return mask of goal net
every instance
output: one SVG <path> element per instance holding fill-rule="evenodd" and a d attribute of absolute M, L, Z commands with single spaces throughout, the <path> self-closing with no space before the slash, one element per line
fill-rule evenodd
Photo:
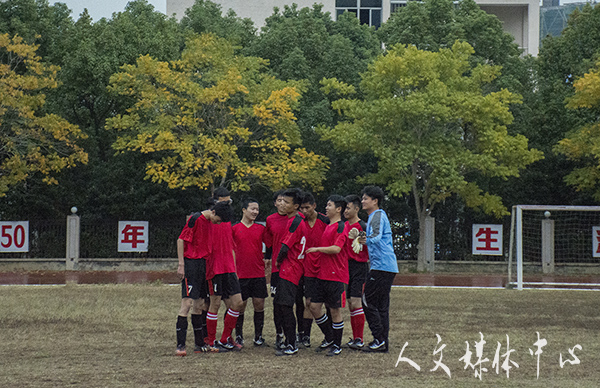
<path fill-rule="evenodd" d="M 553 275 L 565 274 L 568 270 L 572 273 L 576 272 L 582 274 L 600 272 L 600 206 L 563 206 L 517 205 L 512 210 L 508 270 L 509 287 L 523 288 L 544 286 L 578 288 L 600 288 L 599 282 L 562 282 Z M 535 281 L 524 281 L 524 273 Z"/>

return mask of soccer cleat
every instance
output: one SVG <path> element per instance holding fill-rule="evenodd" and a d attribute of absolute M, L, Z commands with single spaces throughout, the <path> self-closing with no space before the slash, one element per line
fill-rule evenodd
<path fill-rule="evenodd" d="M 311 346 L 310 337 L 311 336 L 306 335 L 301 339 L 300 343 L 306 348 L 309 348 Z"/>
<path fill-rule="evenodd" d="M 175 355 L 180 357 L 184 357 L 187 355 L 186 348 L 184 345 L 178 345 L 176 349 Z"/>
<path fill-rule="evenodd" d="M 371 342 L 370 342 L 368 346 L 362 348 L 364 349 L 361 350 L 368 352 L 388 352 L 386 341 L 380 341 L 377 339 L 375 339 Z"/>
<path fill-rule="evenodd" d="M 340 346 L 334 344 L 330 347 L 328 352 L 327 352 L 326 356 L 335 356 L 339 355 L 342 351 L 341 347 L 338 347 Z"/>
<path fill-rule="evenodd" d="M 207 353 L 215 353 L 224 352 L 228 350 L 226 350 L 220 351 L 222 350 L 218 349 L 220 348 L 214 345 L 215 344 L 211 345 L 208 344 L 206 345 Z"/>
<path fill-rule="evenodd" d="M 275 348 L 280 350 L 284 348 L 285 347 L 284 338 L 283 334 L 277 334 L 275 344 Z"/>
<path fill-rule="evenodd" d="M 327 349 L 333 345 L 334 341 L 329 341 L 326 339 L 324 339 L 320 345 L 316 348 L 316 352 L 321 352 Z"/>
<path fill-rule="evenodd" d="M 361 350 L 364 346 L 364 344 L 361 338 L 355 338 L 355 339 L 348 342 L 348 347 L 355 350 Z"/>
<path fill-rule="evenodd" d="M 291 345 L 288 345 L 283 348 L 276 351 L 276 356 L 288 356 L 293 355 L 298 353 L 298 348 L 290 344 Z"/>
<path fill-rule="evenodd" d="M 266 343 L 262 335 L 260 335 L 256 337 L 253 342 L 255 347 L 256 346 L 258 347 L 261 346 L 266 345 Z"/>
<path fill-rule="evenodd" d="M 221 345 L 222 346 L 228 350 L 231 350 L 235 352 L 239 352 L 241 350 L 243 346 L 234 341 L 230 336 L 228 339 L 227 337 L 227 342 L 223 342 L 219 341 L 219 342 Z"/>
<path fill-rule="evenodd" d="M 231 349 L 229 348 L 224 344 L 218 340 L 215 340 L 213 347 L 214 349 L 215 347 L 216 351 L 210 351 L 217 353 L 229 352 Z"/>
<path fill-rule="evenodd" d="M 244 345 L 244 340 L 242 335 L 237 335 L 236 338 L 236 343 L 237 343 L 242 346 Z"/>
<path fill-rule="evenodd" d="M 195 353 L 202 353 L 209 352 L 209 346 L 206 344 L 202 344 L 204 345 L 195 345 L 194 352 Z"/>

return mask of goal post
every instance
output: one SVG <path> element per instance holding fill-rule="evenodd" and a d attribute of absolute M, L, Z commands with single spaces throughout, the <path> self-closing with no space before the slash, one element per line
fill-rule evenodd
<path fill-rule="evenodd" d="M 558 268 L 562 269 L 569 266 L 578 267 L 583 271 L 593 269 L 596 273 L 600 272 L 600 206 L 564 206 L 542 205 L 517 205 L 512 207 L 508 265 L 508 286 L 522 290 L 524 285 L 537 286 L 558 286 L 557 282 L 524 282 L 524 268 L 527 267 L 533 272 L 553 275 Z M 598 287 L 600 284 L 589 284 L 590 287 Z M 579 287 L 587 284 L 578 284 Z"/>

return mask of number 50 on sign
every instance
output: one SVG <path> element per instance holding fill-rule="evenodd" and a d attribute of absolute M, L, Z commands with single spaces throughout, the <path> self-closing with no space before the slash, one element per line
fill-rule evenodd
<path fill-rule="evenodd" d="M 29 252 L 29 221 L 16 221 L 8 222 L 2 221 L 0 224 L 0 252 Z"/>

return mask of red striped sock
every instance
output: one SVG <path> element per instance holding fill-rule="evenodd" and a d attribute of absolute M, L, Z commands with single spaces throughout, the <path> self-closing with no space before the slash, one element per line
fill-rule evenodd
<path fill-rule="evenodd" d="M 232 332 L 236 325 L 239 316 L 239 312 L 229 309 L 225 317 L 224 322 L 224 327 L 221 339 L 221 343 L 225 343 L 232 334 Z"/>
<path fill-rule="evenodd" d="M 359 308 L 351 311 L 350 313 L 351 317 L 351 323 L 353 334 L 353 339 L 358 338 L 363 339 L 364 331 L 365 317 L 364 313 L 363 308 Z"/>
<path fill-rule="evenodd" d="M 218 319 L 218 315 L 210 312 L 207 312 L 206 318 L 207 332 L 208 340 L 208 344 L 212 346 L 213 345 L 216 338 L 217 325 Z"/>

